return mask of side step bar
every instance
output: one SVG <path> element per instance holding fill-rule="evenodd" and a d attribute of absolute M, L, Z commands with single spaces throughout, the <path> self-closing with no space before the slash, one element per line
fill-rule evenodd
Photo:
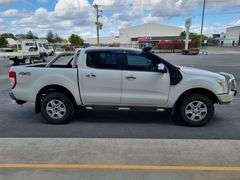
<path fill-rule="evenodd" d="M 154 111 L 163 112 L 167 109 L 164 108 L 154 107 L 121 107 L 105 106 L 86 106 L 85 109 L 88 110 L 109 110 L 124 111 Z"/>

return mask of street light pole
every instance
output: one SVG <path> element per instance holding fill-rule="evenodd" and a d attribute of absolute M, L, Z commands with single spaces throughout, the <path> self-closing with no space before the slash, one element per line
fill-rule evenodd
<path fill-rule="evenodd" d="M 98 47 L 100 43 L 99 36 L 99 30 L 101 29 L 102 25 L 103 24 L 99 22 L 99 16 L 100 18 L 99 11 L 100 13 L 99 7 L 100 6 L 96 4 L 92 6 L 96 9 L 96 20 L 95 24 L 96 24 L 97 38 L 97 45 Z"/>
<path fill-rule="evenodd" d="M 201 31 L 200 44 L 201 49 L 202 48 L 202 44 L 203 36 L 202 38 L 203 34 L 203 30 L 204 22 L 205 12 L 206 0 L 204 0 L 203 4 L 202 15 L 201 27 Z"/>

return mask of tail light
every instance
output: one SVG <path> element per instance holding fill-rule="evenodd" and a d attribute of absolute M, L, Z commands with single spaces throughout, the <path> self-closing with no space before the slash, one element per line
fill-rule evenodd
<path fill-rule="evenodd" d="M 17 81 L 16 72 L 14 71 L 9 71 L 9 79 L 11 83 L 12 87 L 12 89 L 14 89 L 16 85 Z"/>

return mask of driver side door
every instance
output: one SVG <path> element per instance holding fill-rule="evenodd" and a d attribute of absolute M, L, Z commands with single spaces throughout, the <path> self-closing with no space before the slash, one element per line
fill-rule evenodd
<path fill-rule="evenodd" d="M 133 106 L 155 106 L 159 107 L 163 106 L 167 103 L 170 85 L 170 80 L 169 73 L 163 73 L 157 72 L 157 64 L 153 60 L 148 58 L 143 53 L 139 53 L 128 52 L 126 55 L 125 61 L 123 69 L 123 75 L 122 96 L 121 101 L 122 105 Z"/>

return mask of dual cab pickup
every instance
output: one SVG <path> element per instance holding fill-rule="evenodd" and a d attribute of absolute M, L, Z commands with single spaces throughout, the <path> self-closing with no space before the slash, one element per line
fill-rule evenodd
<path fill-rule="evenodd" d="M 58 56 L 47 64 L 41 64 L 18 66 L 11 67 L 9 77 L 12 83 L 11 97 L 21 104 L 28 102 L 35 102 L 36 113 L 41 112 L 44 119 L 49 123 L 58 124 L 66 123 L 73 119 L 77 107 L 94 108 L 102 107 L 106 108 L 127 109 L 146 109 L 157 110 L 162 109 L 171 110 L 173 119 L 184 123 L 190 126 L 201 126 L 210 121 L 214 114 L 214 104 L 226 104 L 231 102 L 236 94 L 236 82 L 233 75 L 226 73 L 215 73 L 198 69 L 186 67 L 178 67 L 171 64 L 165 60 L 154 54 L 147 48 L 142 50 L 123 48 L 88 48 L 79 50 L 75 53 L 64 53 Z"/>

